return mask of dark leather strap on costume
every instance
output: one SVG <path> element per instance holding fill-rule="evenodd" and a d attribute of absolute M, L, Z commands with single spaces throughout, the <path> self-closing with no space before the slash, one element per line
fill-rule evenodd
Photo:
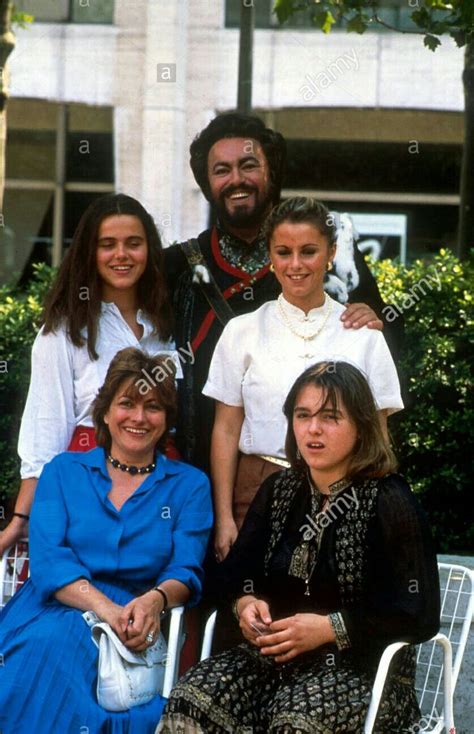
<path fill-rule="evenodd" d="M 190 238 L 186 243 L 181 243 L 181 247 L 186 258 L 191 271 L 195 272 L 195 267 L 199 265 L 205 268 L 210 281 L 209 283 L 205 283 L 202 279 L 198 282 L 201 291 L 221 324 L 225 326 L 231 318 L 235 315 L 232 309 L 224 297 L 215 280 L 204 257 L 197 238 Z"/>

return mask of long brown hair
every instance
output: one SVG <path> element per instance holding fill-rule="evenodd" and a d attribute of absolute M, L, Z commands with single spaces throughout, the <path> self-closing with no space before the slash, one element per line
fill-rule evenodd
<path fill-rule="evenodd" d="M 283 411 L 288 421 L 286 440 L 286 455 L 293 469 L 298 470 L 306 469 L 306 464 L 299 456 L 293 425 L 294 409 L 302 389 L 309 385 L 321 388 L 323 392 L 323 399 L 319 411 L 330 405 L 331 409 L 337 409 L 338 404 L 342 401 L 349 416 L 355 425 L 358 437 L 348 468 L 347 475 L 348 479 L 377 478 L 396 471 L 397 461 L 382 430 L 375 402 L 367 380 L 359 369 L 346 362 L 325 362 L 319 362 L 305 370 L 297 379 L 290 390 L 284 404 Z"/>
<path fill-rule="evenodd" d="M 137 295 L 138 305 L 146 314 L 163 340 L 167 342 L 172 332 L 172 312 L 162 271 L 162 244 L 152 217 L 136 199 L 123 194 L 101 196 L 91 204 L 83 214 L 75 231 L 72 243 L 65 256 L 53 285 L 46 299 L 43 315 L 44 333 L 52 332 L 65 325 L 70 340 L 77 347 L 83 346 L 86 341 L 81 334 L 82 328 L 87 327 L 87 347 L 91 359 L 97 359 L 96 345 L 98 321 L 101 305 L 101 283 L 96 264 L 96 256 L 99 228 L 105 218 L 115 215 L 131 215 L 137 217 L 144 227 L 148 248 L 146 268 L 137 285 Z"/>
<path fill-rule="evenodd" d="M 150 356 L 135 348 L 129 347 L 117 352 L 110 364 L 103 384 L 99 390 L 92 406 L 92 416 L 96 432 L 97 445 L 103 447 L 109 451 L 111 446 L 111 435 L 104 418 L 109 409 L 116 394 L 124 384 L 130 383 L 127 394 L 130 398 L 135 399 L 146 394 L 150 391 L 154 391 L 158 403 L 165 412 L 166 416 L 166 429 L 156 445 L 159 450 L 164 451 L 169 431 L 175 426 L 177 411 L 177 399 L 175 383 L 175 374 L 176 368 L 170 355 L 162 355 Z M 144 381 L 144 375 L 148 375 L 148 379 Z M 154 386 L 150 384 L 150 379 L 154 381 Z"/>

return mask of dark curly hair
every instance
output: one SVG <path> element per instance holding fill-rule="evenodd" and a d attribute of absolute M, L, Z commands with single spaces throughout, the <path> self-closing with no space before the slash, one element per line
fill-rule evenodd
<path fill-rule="evenodd" d="M 190 147 L 190 163 L 195 179 L 207 200 L 211 202 L 211 196 L 208 178 L 208 155 L 211 148 L 217 141 L 226 138 L 248 138 L 257 140 L 260 144 L 268 162 L 270 172 L 272 201 L 275 206 L 279 202 L 286 161 L 286 144 L 282 135 L 266 127 L 262 120 L 257 117 L 234 112 L 229 112 L 217 116 L 196 136 Z"/>

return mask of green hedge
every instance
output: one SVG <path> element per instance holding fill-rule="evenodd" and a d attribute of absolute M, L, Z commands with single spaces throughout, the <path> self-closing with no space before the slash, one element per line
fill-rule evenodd
<path fill-rule="evenodd" d="M 16 292 L 15 288 L 7 286 L 0 288 L 0 459 L 2 470 L 0 477 L 0 506 L 8 495 L 16 494 L 19 486 L 19 461 L 16 450 L 17 441 L 20 423 L 30 378 L 30 369 L 31 347 L 39 327 L 42 310 L 43 299 L 51 284 L 55 271 L 46 265 L 42 264 L 35 267 L 35 276 L 25 291 L 21 293 Z"/>
<path fill-rule="evenodd" d="M 474 428 L 473 378 L 472 359 L 474 337 L 472 284 L 474 280 L 474 259 L 460 262 L 450 250 L 441 249 L 430 263 L 416 261 L 407 268 L 390 260 L 371 264 L 384 300 L 403 312 L 406 334 L 403 354 L 400 363 L 400 373 L 405 387 L 407 408 L 392 419 L 391 430 L 402 471 L 407 477 L 429 515 L 436 537 L 438 548 L 441 552 L 473 553 L 474 547 L 474 529 L 470 521 L 472 502 L 472 463 Z M 385 313 L 391 319 L 395 310 Z"/>
<path fill-rule="evenodd" d="M 391 429 L 402 469 L 427 511 L 436 534 L 438 549 L 443 552 L 474 552 L 474 530 L 468 520 L 472 503 L 470 478 L 474 427 L 474 410 L 472 385 L 473 301 L 469 288 L 474 280 L 474 260 L 460 262 L 449 250 L 441 250 L 429 264 L 418 261 L 407 267 L 388 260 L 371 264 L 384 300 L 396 307 L 385 315 L 390 319 L 403 312 L 406 332 L 405 347 L 400 364 L 400 373 L 405 386 L 407 409 L 391 418 Z M 51 268 L 40 266 L 26 293 L 18 294 L 8 287 L 0 290 L 0 459 L 3 470 L 0 479 L 0 500 L 16 492 L 19 484 L 16 441 L 30 374 L 30 349 L 39 324 L 42 299 L 55 273 Z"/>

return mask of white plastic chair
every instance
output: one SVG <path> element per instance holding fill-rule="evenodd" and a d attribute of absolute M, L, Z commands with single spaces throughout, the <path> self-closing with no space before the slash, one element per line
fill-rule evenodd
<path fill-rule="evenodd" d="M 28 541 L 24 539 L 5 552 L 0 561 L 0 609 L 4 607 L 7 602 L 24 582 L 29 575 Z M 169 619 L 168 644 L 163 690 L 162 695 L 167 698 L 178 677 L 180 655 L 184 636 L 183 632 L 184 614 L 184 606 L 172 608 Z"/>
<path fill-rule="evenodd" d="M 5 552 L 0 561 L 0 610 L 4 607 L 7 602 L 20 587 L 29 576 L 28 540 L 25 539 L 20 541 Z"/>
<path fill-rule="evenodd" d="M 440 563 L 438 566 L 440 575 L 441 609 L 441 632 L 430 640 L 419 645 L 417 649 L 417 670 L 415 687 L 422 715 L 421 719 L 413 730 L 413 734 L 424 732 L 432 734 L 439 734 L 444 731 L 448 734 L 455 734 L 453 714 L 453 697 L 468 637 L 474 610 L 474 572 L 462 566 Z M 372 734 L 390 662 L 397 651 L 409 643 L 397 641 L 386 648 L 380 660 L 364 727 L 364 734 Z M 208 619 L 205 629 L 200 659 L 203 660 L 210 656 L 217 612 L 215 610 Z"/>
<path fill-rule="evenodd" d="M 453 711 L 453 697 L 468 637 L 474 610 L 474 572 L 460 565 L 439 563 L 441 594 L 441 631 L 430 640 L 418 646 L 417 659 L 416 690 L 422 716 L 414 732 L 420 732 L 455 734 Z M 396 642 L 386 648 L 381 658 L 374 684 L 372 696 L 365 723 L 364 734 L 372 734 L 389 666 L 394 654 L 407 643 Z"/>

